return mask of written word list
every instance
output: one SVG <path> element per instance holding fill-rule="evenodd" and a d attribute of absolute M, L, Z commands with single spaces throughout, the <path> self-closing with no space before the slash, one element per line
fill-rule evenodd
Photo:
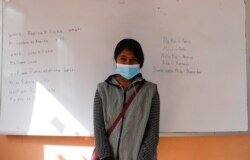
<path fill-rule="evenodd" d="M 9 102 L 18 103 L 24 102 L 25 103 L 29 102 L 33 103 L 36 93 L 36 87 L 37 83 L 38 83 L 44 86 L 48 92 L 53 94 L 57 91 L 57 87 L 55 85 L 54 78 L 60 75 L 64 75 L 58 77 L 71 76 L 68 74 L 72 74 L 77 71 L 74 66 L 65 62 L 60 62 L 65 65 L 56 65 L 57 60 L 56 57 L 61 54 L 58 48 L 58 44 L 62 44 L 67 42 L 68 38 L 72 38 L 81 31 L 81 27 L 71 27 L 64 29 L 52 29 L 30 30 L 25 31 L 21 32 L 16 31 L 8 32 L 5 36 L 4 42 L 6 47 L 4 50 L 5 65 L 4 67 L 8 68 L 6 75 L 8 77 L 4 84 L 8 86 L 8 89 L 7 93 Z"/>
<path fill-rule="evenodd" d="M 193 42 L 190 40 L 183 38 L 176 38 L 165 36 L 162 39 L 162 49 L 160 55 L 158 55 L 158 60 L 159 58 L 160 62 L 158 65 L 154 65 L 153 68 L 153 72 L 161 73 L 174 74 L 193 74 L 198 75 L 203 73 L 196 63 L 195 57 L 192 53 L 190 47 L 191 47 Z"/>

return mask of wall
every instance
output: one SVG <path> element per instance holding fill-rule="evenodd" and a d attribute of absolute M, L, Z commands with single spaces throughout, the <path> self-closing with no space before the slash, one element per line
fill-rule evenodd
<path fill-rule="evenodd" d="M 183 136 L 175 137 L 161 137 L 158 149 L 158 154 L 159 160 L 250 160 L 250 136 L 244 135 L 238 136 L 232 135 L 230 136 L 191 136 L 181 137 Z M 53 160 L 51 159 L 45 159 L 44 154 L 44 145 L 72 146 L 93 146 L 93 138 L 89 137 L 45 137 L 23 136 L 0 136 L 0 159 L 3 160 Z M 54 160 L 69 160 L 60 155 Z"/>

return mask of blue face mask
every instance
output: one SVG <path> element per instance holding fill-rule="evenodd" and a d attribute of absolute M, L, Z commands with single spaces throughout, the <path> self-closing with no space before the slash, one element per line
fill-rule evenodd
<path fill-rule="evenodd" d="M 118 64 L 117 62 L 117 67 L 115 71 L 118 74 L 122 76 L 127 79 L 131 79 L 135 76 L 140 73 L 140 68 L 139 64 L 132 65 Z"/>

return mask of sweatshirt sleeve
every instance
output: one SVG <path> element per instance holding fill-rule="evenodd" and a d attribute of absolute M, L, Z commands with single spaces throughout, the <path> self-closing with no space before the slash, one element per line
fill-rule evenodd
<path fill-rule="evenodd" d="M 157 89 L 152 100 L 152 104 L 148 121 L 144 136 L 142 144 L 139 152 L 138 159 L 139 160 L 156 160 L 157 158 L 157 147 L 159 139 L 159 127 L 160 109 L 160 98 Z"/>
<path fill-rule="evenodd" d="M 94 101 L 94 127 L 95 143 L 98 155 L 101 160 L 109 159 L 112 160 L 112 153 L 111 148 L 109 144 L 108 135 L 105 129 L 104 119 L 103 114 L 103 110 L 102 101 L 100 96 L 98 92 L 98 90 L 97 89 L 95 94 Z"/>

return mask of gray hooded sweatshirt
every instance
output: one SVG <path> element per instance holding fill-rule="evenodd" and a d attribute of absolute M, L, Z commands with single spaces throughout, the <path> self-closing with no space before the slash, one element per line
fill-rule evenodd
<path fill-rule="evenodd" d="M 97 152 L 98 152 L 100 159 L 104 159 L 108 157 L 118 160 L 156 160 L 157 147 L 159 136 L 159 120 L 160 102 L 156 84 L 144 80 L 140 74 L 133 79 L 131 86 L 127 89 L 122 88 L 114 76 L 110 76 L 105 82 L 98 84 L 94 102 L 94 128 Z M 137 94 L 123 117 L 119 122 L 109 137 L 107 131 L 112 125 L 116 118 L 122 110 L 124 104 L 136 89 L 140 83 L 146 83 Z"/>

